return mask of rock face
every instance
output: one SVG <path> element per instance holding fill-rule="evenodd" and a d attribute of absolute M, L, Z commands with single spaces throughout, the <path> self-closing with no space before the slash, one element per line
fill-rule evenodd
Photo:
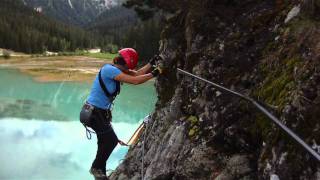
<path fill-rule="evenodd" d="M 165 73 L 157 79 L 156 84 L 159 99 L 151 121 L 137 145 L 131 148 L 122 164 L 111 174 L 110 179 L 141 179 L 143 173 L 144 179 L 198 179 L 202 180 L 215 179 L 223 180 L 244 179 L 319 179 L 320 167 L 318 162 L 249 103 L 219 91 L 207 84 L 177 73 L 177 67 L 250 96 L 260 101 L 285 124 L 299 135 L 314 149 L 319 149 L 320 139 L 320 43 L 318 15 L 311 16 L 304 9 L 306 1 L 257 1 L 245 0 L 241 1 L 219 0 L 215 1 L 206 0 L 202 1 L 177 1 L 174 5 L 175 13 L 167 19 L 167 24 L 162 34 L 160 53 L 166 57 L 161 64 Z M 300 12 L 285 24 L 285 20 L 293 7 L 302 7 Z M 142 172 L 142 157 L 144 157 L 144 167 Z"/>

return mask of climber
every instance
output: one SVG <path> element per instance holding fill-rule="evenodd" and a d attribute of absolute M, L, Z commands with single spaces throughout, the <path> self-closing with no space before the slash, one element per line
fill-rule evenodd
<path fill-rule="evenodd" d="M 80 113 L 80 121 L 86 126 L 88 126 L 94 130 L 97 136 L 97 141 L 98 147 L 96 156 L 90 169 L 90 173 L 97 179 L 108 179 L 106 175 L 106 162 L 115 147 L 118 143 L 121 145 L 127 145 L 119 140 L 112 127 L 111 124 L 112 119 L 111 110 L 114 98 L 120 93 L 120 82 L 137 85 L 145 82 L 159 75 L 161 71 L 159 67 L 155 67 L 157 61 L 159 60 L 160 56 L 156 56 L 151 59 L 148 64 L 147 64 L 137 71 L 134 70 L 138 62 L 138 54 L 133 48 L 125 48 L 120 50 L 118 56 L 114 58 L 112 64 L 105 64 L 95 78 L 90 94 Z"/>

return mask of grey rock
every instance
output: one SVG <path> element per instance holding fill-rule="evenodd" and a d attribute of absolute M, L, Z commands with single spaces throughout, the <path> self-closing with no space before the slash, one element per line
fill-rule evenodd
<path fill-rule="evenodd" d="M 248 157 L 244 155 L 236 155 L 232 157 L 231 158 L 228 162 L 226 167 L 222 172 L 216 179 L 217 180 L 224 180 L 241 179 L 246 175 L 252 172 L 254 170 L 250 167 L 250 163 Z M 245 177 L 251 179 L 253 178 Z"/>
<path fill-rule="evenodd" d="M 284 22 L 287 23 L 295 17 L 300 13 L 300 5 L 293 7 L 287 15 L 287 16 Z"/>
<path fill-rule="evenodd" d="M 144 171 L 145 179 L 184 179 L 197 180 L 220 179 L 258 179 L 267 180 L 273 174 L 282 179 L 317 179 L 319 166 L 315 167 L 312 158 L 288 138 L 282 134 L 280 129 L 269 121 L 251 106 L 236 98 L 225 93 L 221 94 L 212 86 L 176 72 L 176 66 L 207 79 L 264 102 L 275 105 L 266 107 L 310 144 L 312 140 L 320 143 L 319 124 L 320 109 L 318 105 L 320 101 L 319 49 L 320 35 L 319 25 L 312 20 L 305 20 L 306 16 L 297 21 L 293 21 L 299 14 L 299 6 L 291 1 L 286 1 L 286 7 L 280 8 L 270 1 L 219 1 L 219 6 L 212 1 L 181 1 L 181 7 L 170 20 L 164 30 L 160 44 L 160 54 L 164 55 L 164 60 L 160 63 L 166 73 L 158 77 L 155 83 L 159 99 L 146 134 L 144 163 L 145 167 Z M 135 146 L 130 149 L 124 161 L 117 169 L 112 180 L 124 175 L 130 179 L 140 176 L 141 170 L 142 146 Z M 190 123 L 187 119 L 191 116 L 197 117 L 197 121 Z M 288 15 L 287 25 L 282 24 L 286 14 Z M 288 14 L 289 7 L 297 6 Z M 193 136 L 189 137 L 190 129 Z"/>
<path fill-rule="evenodd" d="M 151 161 L 146 171 L 145 178 L 148 179 L 152 179 L 155 177 L 160 176 L 164 174 L 170 173 L 174 168 L 174 164 L 173 162 L 177 160 L 177 156 L 179 153 L 185 141 L 184 127 L 182 126 L 174 127 L 176 126 L 171 126 L 167 132 L 164 136 L 159 146 L 157 146 L 155 153 L 154 153 Z"/>

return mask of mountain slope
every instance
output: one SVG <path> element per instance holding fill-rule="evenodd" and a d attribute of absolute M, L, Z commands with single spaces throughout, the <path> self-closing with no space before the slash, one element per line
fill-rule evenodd
<path fill-rule="evenodd" d="M 158 44 L 160 37 L 160 32 L 161 28 L 160 18 L 154 18 L 147 21 L 143 21 L 139 20 L 134 10 L 126 8 L 122 6 L 116 6 L 104 12 L 90 24 L 88 26 L 89 30 L 106 36 L 110 43 L 116 44 L 119 47 L 133 47 L 139 52 L 139 56 L 142 61 L 146 61 L 153 56 L 158 52 Z"/>
<path fill-rule="evenodd" d="M 100 39 L 94 35 L 86 32 L 82 29 L 66 25 L 62 23 L 53 20 L 25 6 L 21 1 L 15 0 L 0 0 L 0 47 L 28 53 L 41 53 L 46 50 L 55 51 L 73 51 L 78 48 L 81 49 L 97 46 Z"/>
<path fill-rule="evenodd" d="M 175 1 L 175 5 L 163 0 L 155 0 L 159 8 L 175 10 L 174 14 L 168 19 L 161 37 L 160 53 L 166 58 L 161 64 L 165 73 L 159 77 L 155 83 L 159 99 L 150 123 L 136 146 L 131 147 L 125 159 L 109 179 L 140 179 L 144 174 L 144 179 L 153 180 L 181 179 L 196 180 L 206 180 L 210 179 L 225 180 L 287 179 L 316 180 L 320 179 L 320 164 L 314 158 L 248 103 L 237 98 L 221 92 L 207 84 L 177 73 L 177 67 L 255 98 L 265 103 L 266 107 L 313 148 L 320 152 L 320 72 L 319 1 L 255 1 L 249 0 L 237 1 L 223 0 L 213 1 L 209 0 L 199 1 Z"/>
<path fill-rule="evenodd" d="M 138 21 L 138 19 L 134 10 L 128 9 L 124 7 L 120 6 L 117 6 L 105 11 L 98 16 L 95 20 L 88 25 L 89 29 L 95 31 L 95 30 L 102 34 L 106 35 L 111 34 L 116 31 L 121 32 L 130 28 L 131 27 L 136 25 Z"/>
<path fill-rule="evenodd" d="M 112 7 L 117 5 L 123 1 L 101 0 L 22 0 L 24 4 L 30 7 L 37 9 L 38 11 L 56 19 L 63 22 L 72 24 L 80 26 L 84 26 L 92 21 L 102 13 Z"/>

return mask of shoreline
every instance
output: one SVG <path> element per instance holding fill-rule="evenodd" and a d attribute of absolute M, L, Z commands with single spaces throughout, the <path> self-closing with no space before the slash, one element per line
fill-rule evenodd
<path fill-rule="evenodd" d="M 0 59 L 0 67 L 6 69 L 16 69 L 23 73 L 27 74 L 32 76 L 35 81 L 42 82 L 59 82 L 63 81 L 78 82 L 91 82 L 99 71 L 99 68 L 105 64 L 111 62 L 111 60 L 106 60 L 89 57 L 81 56 L 55 56 L 53 57 L 28 57 L 18 58 L 4 59 Z"/>

